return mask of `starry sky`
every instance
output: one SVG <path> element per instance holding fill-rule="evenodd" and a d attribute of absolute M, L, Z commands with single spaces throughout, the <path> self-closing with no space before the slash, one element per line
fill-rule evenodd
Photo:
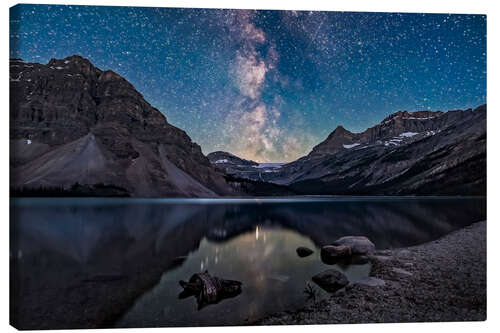
<path fill-rule="evenodd" d="M 472 108 L 486 102 L 486 15 L 474 15 L 293 11 L 271 11 L 86 6 L 19 5 L 10 9 L 10 56 L 34 62 L 46 63 L 52 58 L 62 58 L 75 54 L 83 55 L 102 70 L 111 69 L 130 81 L 145 98 L 165 115 L 170 123 L 186 131 L 191 138 L 200 145 L 205 154 L 218 150 L 229 151 L 239 156 L 261 162 L 288 162 L 306 154 L 340 124 L 353 132 L 359 132 L 378 123 L 389 114 L 399 110 L 443 110 Z"/>

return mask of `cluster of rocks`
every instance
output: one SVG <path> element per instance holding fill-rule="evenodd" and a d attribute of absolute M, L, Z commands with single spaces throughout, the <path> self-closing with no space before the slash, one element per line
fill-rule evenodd
<path fill-rule="evenodd" d="M 379 250 L 369 256 L 371 264 L 371 276 L 361 283 L 357 281 L 336 292 L 334 297 L 323 298 L 307 304 L 299 310 L 278 313 L 252 324 L 267 325 L 285 325 L 373 323 L 432 322 L 453 322 L 482 321 L 487 320 L 487 260 L 486 249 L 487 222 L 483 221 L 449 234 L 435 241 L 412 247 L 389 250 Z"/>
<path fill-rule="evenodd" d="M 183 290 L 179 295 L 179 298 L 184 298 L 192 296 L 196 297 L 199 309 L 209 304 L 213 304 L 227 298 L 235 297 L 241 293 L 241 281 L 228 280 L 213 276 L 206 272 L 194 274 L 188 281 L 178 281 Z M 321 250 L 321 257 L 324 263 L 328 263 L 357 256 L 364 256 L 369 255 L 375 252 L 375 245 L 367 238 L 363 236 L 346 236 L 337 240 L 330 245 L 323 246 Z M 340 271 L 333 269 L 329 269 L 311 277 L 312 281 L 326 291 L 333 293 L 349 284 L 347 277 Z M 306 257 L 311 255 L 314 251 L 306 247 L 298 247 L 296 251 L 299 257 Z"/>
<path fill-rule="evenodd" d="M 321 259 L 324 263 L 332 265 L 339 263 L 351 263 L 360 264 L 368 262 L 368 256 L 374 253 L 376 249 L 374 244 L 366 237 L 362 236 L 345 236 L 328 245 L 321 247 Z M 328 269 L 312 277 L 312 281 L 328 292 L 334 292 L 348 285 L 349 281 L 345 275 L 339 271 L 334 269 Z M 298 247 L 297 254 L 301 257 L 305 257 L 311 255 L 313 251 L 304 247 Z"/>

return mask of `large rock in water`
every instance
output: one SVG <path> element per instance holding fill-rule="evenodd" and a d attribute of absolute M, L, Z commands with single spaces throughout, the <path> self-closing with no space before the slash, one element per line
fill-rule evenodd
<path fill-rule="evenodd" d="M 312 281 L 325 290 L 329 292 L 334 292 L 344 287 L 349 283 L 345 275 L 338 271 L 333 269 L 329 269 L 316 275 L 312 277 Z"/>
<path fill-rule="evenodd" d="M 332 245 L 337 246 L 345 246 L 350 248 L 352 254 L 361 254 L 359 255 L 370 254 L 375 252 L 375 246 L 367 237 L 361 236 L 346 236 L 339 239 L 332 243 Z"/>
<path fill-rule="evenodd" d="M 68 190 L 73 184 L 90 185 L 99 184 L 114 185 L 127 190 L 130 195 L 143 197 L 166 196 L 210 197 L 233 192 L 222 175 L 214 169 L 197 144 L 182 130 L 171 125 L 160 111 L 149 104 L 137 90 L 124 78 L 110 70 L 104 71 L 96 67 L 88 60 L 79 56 L 73 56 L 63 59 L 52 59 L 48 64 L 28 63 L 18 59 L 10 59 L 10 100 L 11 186 L 17 188 L 62 187 Z"/>
<path fill-rule="evenodd" d="M 306 247 L 298 247 L 296 250 L 297 253 L 299 257 L 306 257 L 314 253 L 314 251 Z"/>

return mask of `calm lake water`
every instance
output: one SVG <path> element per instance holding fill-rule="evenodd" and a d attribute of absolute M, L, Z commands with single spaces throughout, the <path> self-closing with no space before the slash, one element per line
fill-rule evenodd
<path fill-rule="evenodd" d="M 11 307 L 11 316 L 18 326 L 28 328 L 128 327 L 222 325 L 243 324 L 279 311 L 295 309 L 302 306 L 307 297 L 303 290 L 313 275 L 330 268 L 341 270 L 352 283 L 369 275 L 370 264 L 331 265 L 323 264 L 318 253 L 320 247 L 346 235 L 363 235 L 369 237 L 379 249 L 406 247 L 434 240 L 452 231 L 486 218 L 486 198 L 309 197 L 302 198 L 232 199 L 173 199 L 27 198 L 11 200 Z M 198 310 L 194 297 L 179 299 L 180 287 L 177 281 L 189 279 L 192 274 L 207 270 L 217 277 L 242 281 L 242 294 Z M 314 255 L 300 259 L 295 252 L 300 245 L 314 249 Z M 318 297 L 326 297 L 327 293 L 311 283 L 318 292 Z"/>

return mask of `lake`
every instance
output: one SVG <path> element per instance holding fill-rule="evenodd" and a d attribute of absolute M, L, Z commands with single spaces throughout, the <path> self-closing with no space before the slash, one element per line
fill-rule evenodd
<path fill-rule="evenodd" d="M 332 268 L 342 271 L 352 283 L 369 275 L 370 263 L 360 263 L 329 265 L 321 262 L 319 248 L 345 235 L 365 235 L 380 249 L 407 247 L 432 241 L 450 232 L 486 218 L 486 199 L 481 197 L 294 197 L 290 198 L 212 199 L 42 198 L 11 198 L 10 244 L 11 284 L 11 322 L 19 328 L 75 328 L 234 325 L 245 324 L 279 311 L 292 310 L 302 307 L 308 296 L 304 291 L 308 283 L 317 291 L 317 297 L 328 297 L 327 293 L 310 281 L 312 276 L 324 270 Z M 212 275 L 243 282 L 241 294 L 198 310 L 195 297 L 179 299 L 179 280 L 188 280 L 192 274 L 206 270 Z M 297 257 L 296 249 L 303 245 L 315 251 L 311 256 L 304 258 Z"/>

